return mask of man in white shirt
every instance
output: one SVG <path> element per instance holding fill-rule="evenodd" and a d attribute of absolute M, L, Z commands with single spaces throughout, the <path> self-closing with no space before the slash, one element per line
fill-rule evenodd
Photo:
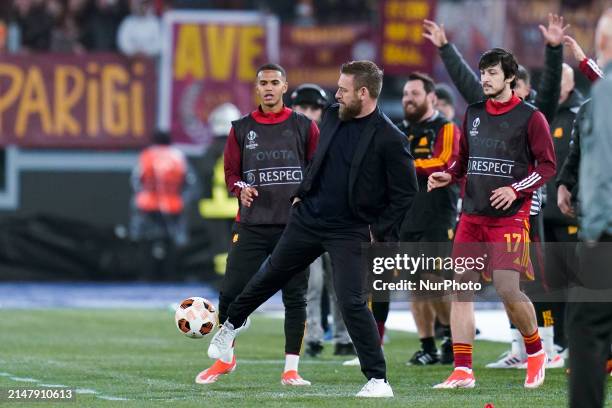
<path fill-rule="evenodd" d="M 158 57 L 161 47 L 161 28 L 159 18 L 154 14 L 151 0 L 130 0 L 131 14 L 122 21 L 119 27 L 117 35 L 117 44 L 120 51 L 127 56 L 132 56 L 143 55 L 151 57 Z"/>

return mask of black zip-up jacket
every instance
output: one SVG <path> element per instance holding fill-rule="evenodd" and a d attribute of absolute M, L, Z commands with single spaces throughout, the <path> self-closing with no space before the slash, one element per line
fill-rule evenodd
<path fill-rule="evenodd" d="M 369 225 L 376 242 L 393 242 L 399 240 L 399 228 L 405 215 L 412 204 L 413 198 L 418 189 L 413 157 L 411 156 L 407 138 L 377 106 L 373 116 L 359 138 L 351 164 L 348 183 L 348 197 L 350 209 L 355 216 Z M 314 184 L 318 182 L 318 175 L 332 139 L 341 123 L 338 116 L 339 104 L 333 104 L 325 111 L 320 126 L 320 135 L 319 144 L 313 158 L 295 195 L 303 199 L 311 190 Z"/>
<path fill-rule="evenodd" d="M 572 131 L 577 113 L 584 100 L 583 95 L 577 90 L 573 90 L 566 100 L 560 105 L 550 127 L 554 145 L 557 163 L 561 164 L 564 163 L 569 154 Z M 575 220 L 570 219 L 562 214 L 557 204 L 557 188 L 555 179 L 550 179 L 546 186 L 547 192 L 547 204 L 543 209 L 544 221 L 564 225 L 575 224 Z"/>
<path fill-rule="evenodd" d="M 545 55 L 545 68 L 540 81 L 540 85 L 533 101 L 528 101 L 536 106 L 544 115 L 549 123 L 551 123 L 557 109 L 560 92 L 561 71 L 563 59 L 563 46 L 558 46 L 554 47 L 547 45 Z M 468 104 L 472 104 L 485 99 L 479 77 L 470 67 L 455 46 L 450 42 L 439 48 L 440 56 L 454 84 Z"/>
<path fill-rule="evenodd" d="M 556 188 L 563 184 L 572 194 L 572 200 L 578 213 L 579 211 L 579 206 L 577 205 L 578 193 L 578 180 L 580 161 L 580 131 L 582 123 L 585 119 L 587 111 L 589 107 L 591 99 L 587 99 L 580 107 L 576 115 L 573 126 L 569 148 L 569 152 L 560 170 L 556 179 Z"/>

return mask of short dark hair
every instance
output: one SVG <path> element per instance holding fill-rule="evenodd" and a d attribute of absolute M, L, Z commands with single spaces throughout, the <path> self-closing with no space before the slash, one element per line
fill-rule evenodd
<path fill-rule="evenodd" d="M 433 79 L 428 75 L 424 73 L 420 72 L 414 72 L 410 74 L 409 73 L 407 81 L 411 81 L 420 80 L 423 84 L 425 90 L 427 94 L 428 94 L 435 91 L 435 83 Z"/>
<path fill-rule="evenodd" d="M 530 74 L 528 70 L 522 65 L 519 65 L 516 77 L 517 80 L 523 80 L 528 86 L 530 83 Z"/>
<path fill-rule="evenodd" d="M 354 76 L 354 80 L 355 90 L 365 87 L 368 91 L 371 97 L 375 99 L 379 96 L 382 88 L 383 78 L 383 72 L 374 62 L 366 60 L 359 61 L 351 61 L 346 63 L 341 66 L 341 73 Z"/>
<path fill-rule="evenodd" d="M 276 71 L 280 72 L 282 77 L 286 79 L 286 72 L 284 68 L 278 64 L 272 63 L 266 63 L 258 68 L 256 74 L 257 77 L 259 73 L 263 71 L 269 70 Z"/>
<path fill-rule="evenodd" d="M 483 70 L 490 67 L 500 64 L 504 74 L 505 79 L 515 76 L 510 85 L 511 89 L 515 89 L 518 70 L 518 64 L 513 54 L 506 50 L 499 48 L 493 48 L 482 55 L 479 62 L 479 70 Z"/>
<path fill-rule="evenodd" d="M 449 105 L 454 105 L 455 101 L 454 95 L 452 89 L 447 84 L 443 83 L 437 83 L 435 89 L 435 93 L 438 100 L 446 101 Z"/>

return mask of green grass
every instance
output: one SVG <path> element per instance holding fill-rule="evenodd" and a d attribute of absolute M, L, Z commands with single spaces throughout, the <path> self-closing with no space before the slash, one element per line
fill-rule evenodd
<path fill-rule="evenodd" d="M 115 311 L 111 310 L 0 310 L 0 371 L 19 377 L 32 377 L 42 382 L 96 390 L 98 395 L 77 395 L 77 404 L 31 403 L 34 407 L 64 406 L 94 407 L 107 406 L 136 407 L 166 406 L 171 407 L 205 406 L 214 407 L 274 407 L 278 406 L 339 407 L 350 406 L 387 407 L 481 407 L 491 402 L 497 407 L 566 407 L 566 379 L 563 370 L 548 370 L 545 386 L 537 390 L 523 389 L 524 370 L 492 370 L 482 368 L 486 362 L 493 360 L 507 346 L 499 343 L 477 342 L 475 346 L 475 365 L 478 384 L 474 390 L 432 390 L 430 386 L 442 380 L 451 372 L 447 365 L 428 368 L 408 367 L 404 364 L 417 346 L 415 336 L 391 331 L 389 344 L 385 346 L 388 368 L 388 377 L 397 397 L 389 400 L 362 401 L 352 397 L 366 381 L 358 368 L 340 366 L 343 359 L 332 355 L 330 346 L 326 347 L 323 357 L 316 359 L 302 358 L 300 372 L 314 386 L 300 389 L 283 387 L 279 382 L 283 363 L 282 321 L 256 316 L 251 328 L 239 337 L 237 350 L 238 366 L 236 371 L 213 385 L 201 386 L 193 382 L 194 376 L 211 362 L 206 356 L 207 340 L 192 340 L 180 335 L 173 325 L 173 318 L 166 310 Z M 35 386 L 0 375 L 0 388 Z M 129 401 L 107 401 L 100 399 L 100 395 L 125 398 Z M 29 404 L 21 403 L 14 406 L 24 407 Z"/>

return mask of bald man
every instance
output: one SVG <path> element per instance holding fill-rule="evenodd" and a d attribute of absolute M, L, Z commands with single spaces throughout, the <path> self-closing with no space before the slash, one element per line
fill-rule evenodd
<path fill-rule="evenodd" d="M 612 259 L 612 176 L 609 163 L 612 156 L 612 116 L 609 111 L 612 104 L 612 8 L 606 11 L 598 22 L 595 41 L 599 65 L 604 67 L 604 77 L 593 86 L 591 102 L 586 111 L 587 125 L 582 128 L 581 155 L 579 175 L 579 198 L 582 215 L 580 229 L 581 239 L 586 242 L 580 253 L 580 277 L 587 288 L 596 290 L 587 291 L 577 289 L 570 295 L 575 302 L 570 304 L 568 313 L 570 348 L 570 407 L 603 407 L 605 402 L 606 376 L 606 361 L 612 340 L 612 273 L 610 266 Z"/>
<path fill-rule="evenodd" d="M 542 336 L 547 352 L 551 361 L 548 368 L 564 368 L 564 351 L 567 346 L 565 331 L 565 311 L 566 289 L 576 270 L 574 250 L 578 241 L 577 230 L 577 218 L 563 215 L 557 204 L 557 190 L 554 179 L 547 183 L 547 205 L 543 207 L 544 223 L 544 238 L 553 245 L 545 245 L 545 284 L 550 290 L 543 299 L 549 298 L 543 309 L 550 311 L 551 318 L 547 319 L 544 331 L 550 331 L 549 335 Z M 553 139 L 557 163 L 563 163 L 568 155 L 572 128 L 577 112 L 584 100 L 583 95 L 575 88 L 574 71 L 569 65 L 564 63 L 562 69 L 559 103 L 557 111 L 551 124 L 551 131 Z M 557 243 L 566 243 L 561 245 Z"/>

